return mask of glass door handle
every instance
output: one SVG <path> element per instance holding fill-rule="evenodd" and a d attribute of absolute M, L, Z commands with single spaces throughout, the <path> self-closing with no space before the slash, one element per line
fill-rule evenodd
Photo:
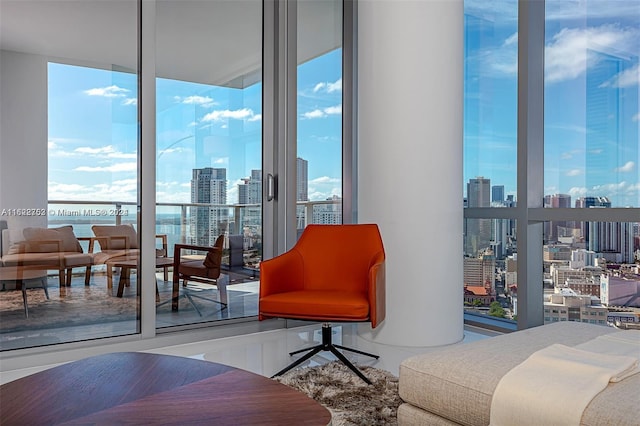
<path fill-rule="evenodd" d="M 267 176 L 266 187 L 267 185 L 267 201 L 271 201 L 275 199 L 276 197 L 276 186 L 275 181 L 276 179 L 274 175 L 269 173 Z"/>

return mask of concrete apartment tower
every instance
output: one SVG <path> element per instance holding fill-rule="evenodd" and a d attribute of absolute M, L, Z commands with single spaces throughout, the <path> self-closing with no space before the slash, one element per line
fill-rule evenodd
<path fill-rule="evenodd" d="M 216 205 L 226 205 L 227 201 L 227 188 L 226 169 L 222 168 L 203 168 L 192 170 L 191 189 L 191 203 L 200 203 L 211 204 L 211 207 L 191 207 L 189 218 L 190 227 L 189 238 L 191 244 L 206 246 L 212 246 L 218 236 L 226 231 L 228 222 L 228 208 L 220 207 Z"/>

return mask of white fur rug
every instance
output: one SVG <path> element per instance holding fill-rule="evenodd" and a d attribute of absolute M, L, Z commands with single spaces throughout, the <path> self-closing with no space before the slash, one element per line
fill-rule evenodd
<path fill-rule="evenodd" d="M 332 426 L 341 426 L 360 425 L 364 426 L 381 425 L 397 425 L 397 408 L 402 402 L 398 394 L 398 378 L 386 371 L 367 366 L 357 366 L 373 384 L 369 386 L 342 363 L 335 361 L 319 366 L 295 369 L 282 376 L 273 379 L 301 391 L 329 409 L 332 414 Z"/>

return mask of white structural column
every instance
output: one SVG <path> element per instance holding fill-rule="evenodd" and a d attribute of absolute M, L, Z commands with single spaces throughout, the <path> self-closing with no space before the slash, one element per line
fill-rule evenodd
<path fill-rule="evenodd" d="M 374 330 L 360 328 L 360 336 L 380 343 L 402 346 L 435 346 L 453 343 L 463 339 L 463 196 L 462 174 L 463 100 L 463 0 L 359 0 L 358 8 L 358 223 L 378 223 L 382 234 L 387 257 L 386 282 L 386 320 Z"/>

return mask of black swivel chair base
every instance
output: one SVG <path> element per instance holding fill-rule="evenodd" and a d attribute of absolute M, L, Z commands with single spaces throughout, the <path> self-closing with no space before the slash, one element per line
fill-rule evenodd
<path fill-rule="evenodd" d="M 345 350 L 378 359 L 380 356 L 338 345 L 332 344 L 332 328 L 330 324 L 326 323 L 322 325 L 322 343 L 313 347 L 299 350 L 290 353 L 290 356 L 307 351 L 310 351 L 305 355 L 277 373 L 272 376 L 272 378 L 282 375 L 292 369 L 296 367 L 317 354 L 322 351 L 329 351 L 335 355 L 338 359 L 350 369 L 359 377 L 368 384 L 372 384 L 370 380 L 337 349 Z"/>

